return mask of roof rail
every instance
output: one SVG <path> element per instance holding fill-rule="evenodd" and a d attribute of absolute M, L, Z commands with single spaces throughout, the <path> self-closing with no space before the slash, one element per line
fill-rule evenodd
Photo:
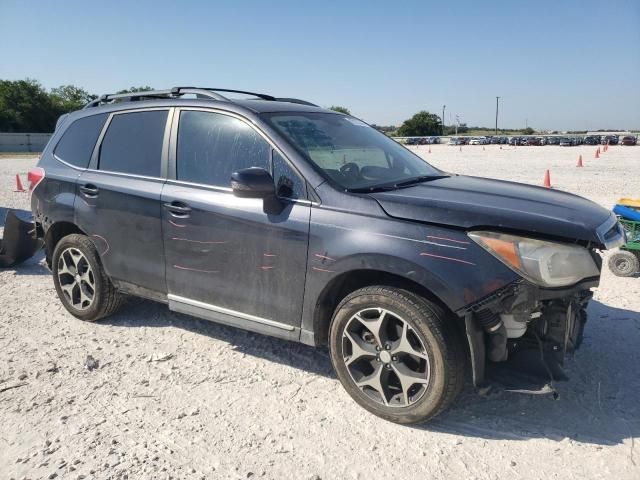
<path fill-rule="evenodd" d="M 83 108 L 85 109 L 119 101 L 139 101 L 147 99 L 160 99 L 175 98 L 187 94 L 194 94 L 199 97 L 203 97 L 215 100 L 224 101 L 234 101 L 216 92 L 244 94 L 254 96 L 260 99 L 270 101 L 280 101 L 314 106 L 318 106 L 307 101 L 290 98 L 277 98 L 270 95 L 240 90 L 216 88 L 184 87 L 174 87 L 168 90 L 142 91 L 118 94 L 106 94 L 86 104 Z"/>

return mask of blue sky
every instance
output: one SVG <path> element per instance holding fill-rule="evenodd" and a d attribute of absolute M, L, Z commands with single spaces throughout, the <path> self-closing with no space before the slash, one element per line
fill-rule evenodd
<path fill-rule="evenodd" d="M 496 95 L 501 96 L 500 125 L 506 128 L 528 126 L 550 129 L 640 128 L 640 0 L 497 2 L 365 1 L 201 1 L 34 1 L 0 0 L 0 79 L 37 78 L 47 88 L 73 83 L 99 95 L 137 84 L 163 88 L 181 84 L 246 89 L 278 95 L 303 98 L 324 106 L 340 104 L 370 123 L 397 124 L 421 108 L 440 114 L 446 103 L 446 123 L 451 124 L 456 113 L 468 125 L 494 125 Z"/>

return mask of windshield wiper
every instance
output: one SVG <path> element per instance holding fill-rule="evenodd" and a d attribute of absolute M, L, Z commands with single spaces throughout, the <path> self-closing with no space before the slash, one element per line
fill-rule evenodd
<path fill-rule="evenodd" d="M 371 193 L 394 190 L 430 181 L 449 177 L 449 175 L 422 175 L 398 182 L 383 184 L 357 188 L 347 189 L 349 192 L 356 193 Z"/>

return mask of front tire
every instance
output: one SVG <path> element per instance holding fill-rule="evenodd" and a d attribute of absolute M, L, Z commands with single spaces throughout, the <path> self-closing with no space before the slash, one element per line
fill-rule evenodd
<path fill-rule="evenodd" d="M 74 316 L 84 321 L 92 322 L 113 314 L 119 308 L 124 298 L 114 287 L 103 268 L 94 244 L 88 237 L 78 234 L 71 234 L 61 239 L 56 246 L 52 258 L 52 267 L 54 283 L 58 295 L 65 308 Z"/>
<path fill-rule="evenodd" d="M 330 329 L 329 343 L 332 363 L 338 378 L 349 394 L 359 405 L 378 416 L 395 423 L 410 424 L 425 421 L 437 415 L 449 405 L 461 390 L 464 382 L 464 349 L 461 337 L 454 324 L 454 319 L 447 316 L 443 308 L 434 303 L 405 290 L 382 286 L 373 286 L 360 289 L 347 296 L 337 307 Z"/>

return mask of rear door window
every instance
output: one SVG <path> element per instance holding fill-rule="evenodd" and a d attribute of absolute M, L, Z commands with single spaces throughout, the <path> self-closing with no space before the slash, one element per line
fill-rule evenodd
<path fill-rule="evenodd" d="M 150 111 L 134 112 L 114 115 L 108 127 L 101 145 L 100 150 L 98 169 L 108 171 L 153 177 L 161 177 L 161 167 L 162 147 L 168 110 L 162 110 Z"/>
<path fill-rule="evenodd" d="M 178 132 L 176 160 L 176 175 L 178 180 L 220 187 L 229 187 L 232 172 L 249 167 L 259 167 L 269 170 L 271 147 L 255 130 L 246 123 L 232 116 L 210 112 L 194 111 L 181 111 Z"/>
<path fill-rule="evenodd" d="M 61 160 L 79 168 L 87 168 L 93 152 L 95 145 L 107 118 L 108 114 L 99 114 L 81 118 L 72 123 L 66 130 L 57 144 L 54 150 L 54 155 Z"/>

